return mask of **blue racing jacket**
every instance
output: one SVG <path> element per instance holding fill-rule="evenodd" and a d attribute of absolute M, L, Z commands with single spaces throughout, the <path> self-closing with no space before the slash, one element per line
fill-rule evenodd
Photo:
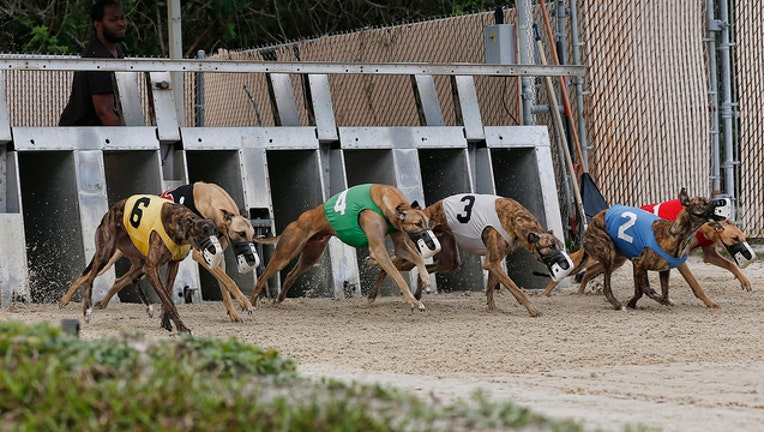
<path fill-rule="evenodd" d="M 687 254 L 679 258 L 671 256 L 659 246 L 655 238 L 652 225 L 659 217 L 642 209 L 620 205 L 614 205 L 606 212 L 605 221 L 608 233 L 620 252 L 629 259 L 633 259 L 641 254 L 644 248 L 650 248 L 665 260 L 672 269 L 686 262 Z"/>

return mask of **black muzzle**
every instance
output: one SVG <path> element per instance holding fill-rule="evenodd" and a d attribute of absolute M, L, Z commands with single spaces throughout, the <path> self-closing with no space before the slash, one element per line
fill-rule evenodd
<path fill-rule="evenodd" d="M 431 258 L 441 250 L 441 246 L 436 236 L 432 230 L 428 229 L 413 233 L 409 233 L 409 236 L 416 246 L 423 259 Z"/>
<path fill-rule="evenodd" d="M 568 275 L 574 268 L 572 260 L 565 251 L 558 251 L 542 257 L 542 259 L 548 270 L 553 281 L 558 282 Z"/>
<path fill-rule="evenodd" d="M 256 251 L 256 248 L 253 242 L 242 242 L 233 245 L 233 249 L 236 256 L 238 272 L 242 274 L 247 273 L 258 267 L 260 263 L 259 257 Z"/>
<path fill-rule="evenodd" d="M 221 266 L 224 256 L 222 247 L 217 237 L 215 236 L 210 236 L 200 241 L 199 244 L 200 250 L 205 261 L 209 268 L 215 268 Z"/>
<path fill-rule="evenodd" d="M 744 241 L 745 242 L 739 242 L 732 245 L 725 245 L 726 250 L 730 253 L 738 267 L 742 269 L 746 267 L 752 262 L 756 260 L 756 255 L 755 253 L 748 243 Z"/>
<path fill-rule="evenodd" d="M 704 216 L 707 220 L 721 222 L 721 221 L 730 220 L 732 216 L 732 204 L 730 198 L 718 198 L 710 201 L 705 210 Z"/>

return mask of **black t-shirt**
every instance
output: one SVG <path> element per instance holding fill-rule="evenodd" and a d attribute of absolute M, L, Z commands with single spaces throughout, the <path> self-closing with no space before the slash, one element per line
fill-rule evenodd
<path fill-rule="evenodd" d="M 92 94 L 113 94 L 113 73 L 104 71 L 75 71 L 69 100 L 59 120 L 59 126 L 101 126 L 102 123 L 95 110 L 92 100 Z M 80 57 L 87 58 L 115 58 L 107 48 L 95 37 L 83 50 Z M 118 54 L 116 58 L 125 58 L 122 52 L 118 47 Z"/>

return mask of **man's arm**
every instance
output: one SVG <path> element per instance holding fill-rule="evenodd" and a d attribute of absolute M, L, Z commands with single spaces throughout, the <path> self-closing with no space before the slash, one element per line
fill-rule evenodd
<path fill-rule="evenodd" d="M 93 94 L 91 98 L 97 114 L 104 126 L 120 126 L 120 120 L 114 110 L 114 94 Z"/>

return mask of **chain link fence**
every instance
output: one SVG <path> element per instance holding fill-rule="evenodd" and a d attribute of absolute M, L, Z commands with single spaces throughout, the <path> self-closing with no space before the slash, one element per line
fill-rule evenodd
<path fill-rule="evenodd" d="M 587 66 L 584 116 L 590 171 L 608 202 L 636 205 L 671 199 L 685 186 L 690 194 L 707 195 L 711 194 L 710 116 L 708 62 L 705 0 L 683 2 L 578 0 L 577 5 L 583 64 Z M 494 23 L 494 13 L 481 13 L 322 37 L 271 48 L 235 52 L 221 51 L 207 57 L 212 60 L 291 61 L 322 61 L 364 63 L 398 62 L 481 63 L 485 61 L 484 27 Z M 751 237 L 764 237 L 764 149 L 764 117 L 760 113 L 764 89 L 761 73 L 764 68 L 764 11 L 756 0 L 733 2 L 735 96 L 739 102 L 738 203 L 743 230 Z M 363 75 L 329 76 L 337 126 L 419 126 L 419 120 L 410 77 Z M 205 73 L 204 79 L 204 126 L 275 126 L 265 74 Z M 55 126 L 68 97 L 72 73 L 5 71 L 11 126 Z M 519 124 L 519 78 L 515 77 L 475 77 L 475 83 L 484 126 Z M 570 219 L 573 212 L 559 145 L 552 144 L 564 222 Z M 446 126 L 457 123 L 448 77 L 434 77 Z M 201 75 L 186 73 L 186 125 L 199 124 L 196 117 L 195 80 Z M 310 123 L 301 76 L 291 77 L 302 125 Z M 542 77 L 533 81 L 537 107 L 548 105 Z M 541 112 L 534 115 L 534 123 L 549 126 L 550 137 L 556 137 L 549 114 Z M 504 9 L 504 23 L 517 23 L 516 10 Z M 542 37 L 547 59 L 551 59 L 550 42 L 542 30 Z M 538 6 L 533 11 L 533 21 L 544 27 Z M 571 101 L 575 100 L 575 87 L 566 88 Z M 556 2 L 548 2 L 548 9 L 554 15 Z M 572 58 L 569 45 L 566 58 Z"/>

